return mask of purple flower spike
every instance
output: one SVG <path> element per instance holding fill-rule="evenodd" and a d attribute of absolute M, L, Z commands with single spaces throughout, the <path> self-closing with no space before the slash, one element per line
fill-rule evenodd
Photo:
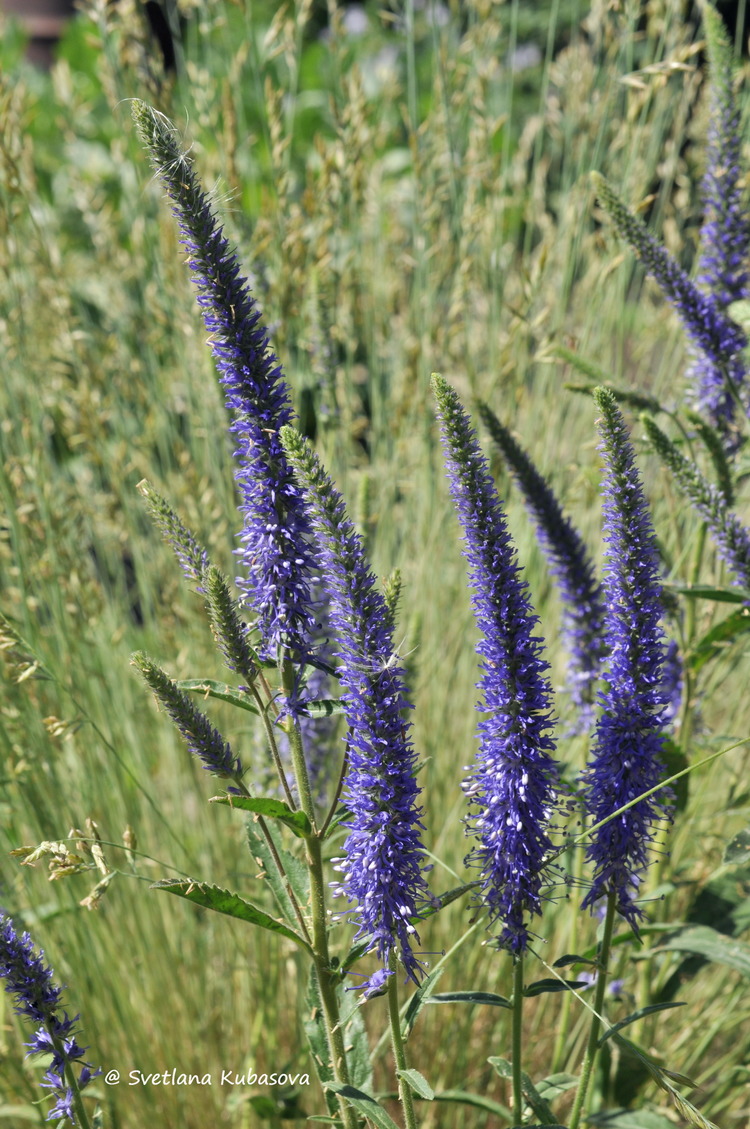
<path fill-rule="evenodd" d="M 225 392 L 226 402 L 234 417 L 231 429 L 237 439 L 238 479 L 244 517 L 241 555 L 247 575 L 236 580 L 257 615 L 264 646 L 262 657 L 275 659 L 280 648 L 287 647 L 298 657 L 308 652 L 307 640 L 316 620 L 309 586 L 314 564 L 300 491 L 295 483 L 278 438 L 279 429 L 294 418 L 288 390 L 254 297 L 192 168 L 190 158 L 182 151 L 173 124 L 145 103 L 134 100 L 132 115 L 172 204 L 185 247 L 205 325 L 211 336 L 211 347 Z"/>
<path fill-rule="evenodd" d="M 593 393 L 602 415 L 600 424 L 605 462 L 604 506 L 606 633 L 609 648 L 608 689 L 600 695 L 602 711 L 597 727 L 593 755 L 584 775 L 584 798 L 592 826 L 659 784 L 664 774 L 660 758 L 667 702 L 664 680 L 665 645 L 660 623 L 662 608 L 658 557 L 651 519 L 624 423 L 613 396 L 601 387 Z M 598 829 L 588 844 L 587 856 L 596 866 L 592 887 L 582 905 L 592 907 L 601 897 L 615 893 L 618 912 L 635 928 L 642 913 L 634 901 L 648 862 L 653 824 L 665 814 L 664 793 L 645 797 Z"/>
<path fill-rule="evenodd" d="M 358 938 L 367 936 L 385 968 L 395 948 L 410 978 L 417 983 L 422 969 L 410 946 L 419 939 L 411 920 L 428 896 L 424 879 L 415 757 L 403 711 L 410 709 L 402 669 L 394 651 L 392 617 L 365 558 L 362 542 L 346 515 L 344 503 L 312 451 L 299 434 L 287 426 L 280 435 L 289 460 L 305 492 L 311 525 L 318 537 L 322 579 L 329 593 L 331 629 L 337 640 L 338 671 L 347 726 L 349 765 L 343 796 L 352 813 L 342 859 L 336 861 L 343 878 L 333 891 L 357 903 Z M 382 973 L 369 986 L 381 984 Z"/>
<path fill-rule="evenodd" d="M 92 1072 L 91 1065 L 82 1061 L 86 1049 L 79 1046 L 74 1028 L 78 1018 L 70 1019 L 65 1011 L 60 1012 L 61 989 L 53 983 L 53 972 L 44 962 L 44 952 L 35 952 L 30 935 L 26 933 L 19 937 L 10 918 L 0 916 L 0 976 L 5 982 L 5 991 L 15 996 L 17 1014 L 25 1016 L 40 1025 L 28 1046 L 28 1054 L 43 1053 L 52 1054 L 52 1062 L 45 1074 L 41 1085 L 50 1090 L 57 1101 L 47 1120 L 65 1118 L 73 1125 L 78 1124 L 74 1112 L 76 1100 L 73 1089 L 66 1078 L 66 1069 L 71 1073 L 77 1068 L 76 1085 L 79 1093 L 100 1070 Z"/>
<path fill-rule="evenodd" d="M 597 174 L 592 174 L 599 200 L 610 216 L 620 234 L 629 242 L 676 311 L 697 354 L 700 380 L 697 392 L 698 405 L 725 436 L 728 447 L 736 448 L 738 440 L 732 425 L 737 402 L 731 388 L 741 391 L 747 377 L 742 353 L 748 341 L 739 327 L 726 316 L 716 295 L 703 293 L 676 262 L 663 245 L 654 238 L 640 219 L 627 209 L 604 178 Z"/>
<path fill-rule="evenodd" d="M 484 638 L 477 647 L 482 669 L 480 710 L 489 716 L 479 724 L 480 746 L 472 772 L 463 785 L 470 803 L 476 810 L 469 825 L 480 844 L 469 857 L 479 867 L 483 900 L 489 908 L 490 920 L 503 926 L 498 942 L 517 955 L 528 947 L 527 915 L 541 913 L 543 867 L 552 846 L 547 831 L 550 812 L 556 802 L 558 774 L 552 751 L 551 689 L 547 678 L 548 664 L 541 658 L 542 640 L 533 633 L 540 620 L 533 613 L 489 469 L 459 398 L 442 378 L 433 376 L 433 387 L 437 400 L 451 491 L 464 530 L 475 616 Z"/>
<path fill-rule="evenodd" d="M 707 41 L 710 69 L 709 118 L 706 171 L 703 186 L 705 213 L 702 229 L 702 251 L 697 278 L 717 300 L 722 309 L 748 295 L 747 255 L 750 248 L 750 226 L 747 215 L 742 206 L 741 163 L 740 106 L 734 91 L 734 70 L 732 50 L 723 21 L 714 7 L 706 1 L 702 7 L 702 15 Z"/>
<path fill-rule="evenodd" d="M 604 609 L 601 588 L 596 578 L 594 566 L 581 536 L 563 512 L 553 492 L 530 458 L 486 404 L 480 403 L 478 409 L 483 422 L 508 465 L 512 475 L 523 495 L 526 507 L 536 527 L 539 542 L 557 584 L 563 605 L 563 630 L 570 652 L 568 683 L 577 714 L 571 733 L 589 733 L 593 722 L 596 684 L 600 676 L 605 650 L 603 631 Z"/>

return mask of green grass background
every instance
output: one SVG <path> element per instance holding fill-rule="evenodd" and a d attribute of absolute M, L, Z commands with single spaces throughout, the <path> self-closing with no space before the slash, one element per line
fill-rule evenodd
<path fill-rule="evenodd" d="M 339 14 L 325 40 L 313 29 L 311 4 L 187 3 L 179 78 L 163 77 L 157 50 L 134 0 L 94 1 L 70 24 L 49 75 L 28 68 L 19 31 L 4 23 L 0 40 L 0 450 L 2 607 L 28 646 L 5 646 L 0 707 L 0 901 L 46 950 L 98 1064 L 123 1071 L 314 1071 L 297 1016 L 307 973 L 291 947 L 148 889 L 148 882 L 182 872 L 264 899 L 239 818 L 205 802 L 214 790 L 128 665 L 131 652 L 146 649 L 176 677 L 224 677 L 202 609 L 146 515 L 135 485 L 146 476 L 209 546 L 217 564 L 233 575 L 237 516 L 227 419 L 171 217 L 133 134 L 127 98 L 144 96 L 177 121 L 252 279 L 303 421 L 362 526 L 379 576 L 400 567 L 405 585 L 400 628 L 414 676 L 414 728 L 436 892 L 466 879 L 461 777 L 475 750 L 475 635 L 456 521 L 447 494 L 428 385 L 430 371 L 442 371 L 467 399 L 482 396 L 530 449 L 599 557 L 599 472 L 593 403 L 563 387 L 575 374 L 553 354 L 560 343 L 595 361 L 614 381 L 678 404 L 685 394 L 686 351 L 678 323 L 594 206 L 587 173 L 600 168 L 690 268 L 699 226 L 706 83 L 682 4 L 659 0 L 647 6 L 473 1 L 449 7 L 444 25 L 410 3 L 387 14 L 368 3 L 368 32 L 348 36 Z M 611 1017 L 628 1014 L 680 968 L 687 1006 L 634 1027 L 641 1045 L 697 1083 L 690 1100 L 724 1127 L 746 1124 L 750 1049 L 748 986 L 741 972 L 711 963 L 688 975 L 678 954 L 655 958 L 624 944 L 615 970 L 625 984 Z M 748 892 L 746 872 L 721 866 L 724 844 L 747 823 L 747 754 L 739 748 L 696 776 L 654 879 L 668 898 L 653 911 L 659 921 L 684 921 L 719 881 L 741 907 Z M 438 1090 L 464 1088 L 506 1103 L 510 1096 L 486 1058 L 510 1055 L 506 1012 L 437 1006 L 424 1012 L 409 1044 L 411 1060 Z M 246 1127 L 261 1123 L 257 1088 L 106 1086 L 97 1082 L 108 1127 Z M 746 659 L 736 645 L 704 682 L 690 760 L 747 734 Z M 113 878 L 95 911 L 80 907 L 100 872 L 50 879 L 45 857 L 32 869 L 7 852 L 85 830 L 94 819 Z M 23 1061 L 22 1026 L 0 996 L 0 1117 L 12 1126 L 44 1121 L 39 1065 Z M 545 634 L 556 687 L 565 677 L 558 602 L 519 499 L 497 465 L 499 487 Z M 527 1008 L 527 1073 L 578 1069 L 587 1014 L 574 1003 L 568 1038 L 557 1047 L 561 998 L 549 994 Z M 673 577 L 684 578 L 699 525 L 645 452 L 640 462 Z M 488 947 L 480 925 L 448 962 L 440 988 L 510 992 L 510 959 Z M 540 929 L 545 960 L 593 944 L 596 925 L 576 914 L 577 891 L 549 906 Z M 615 1055 L 599 1099 L 612 1107 L 632 1100 L 681 1123 L 654 1085 L 631 1077 Z M 472 910 L 460 902 L 425 930 L 422 947 L 436 960 L 470 929 Z M 421 1105 L 424 1127 L 499 1125 L 487 1110 Z M 264 773 L 262 739 L 243 719 L 217 712 L 243 759 Z M 540 61 L 514 73 L 512 52 L 532 43 Z M 375 1043 L 387 1019 L 380 1000 L 365 1013 Z M 570 765 L 583 764 L 587 744 L 581 739 L 560 746 Z M 307 1114 L 323 1109 L 315 1083 L 300 1099 Z M 381 1044 L 377 1083 L 393 1086 Z M 704 630 L 716 613 L 708 603 L 697 610 Z"/>

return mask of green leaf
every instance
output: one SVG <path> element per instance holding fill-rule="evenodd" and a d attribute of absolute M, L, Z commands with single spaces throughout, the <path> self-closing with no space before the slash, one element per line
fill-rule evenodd
<path fill-rule="evenodd" d="M 594 965 L 597 963 L 596 959 L 578 954 L 565 954 L 554 962 L 552 968 L 560 968 L 575 964 L 583 964 Z"/>
<path fill-rule="evenodd" d="M 273 852 L 255 820 L 248 818 L 246 825 L 246 831 L 248 846 L 254 858 L 262 867 L 264 880 L 267 882 L 280 913 L 289 926 L 296 930 L 298 923 L 297 915 L 290 894 L 290 889 L 300 907 L 306 906 L 309 898 L 309 876 L 305 864 L 288 851 L 282 844 L 279 828 L 271 824 L 265 826 L 274 846 Z M 280 875 L 277 868 L 277 858 L 283 867 L 284 876 Z"/>
<path fill-rule="evenodd" d="M 295 835 L 301 838 L 309 837 L 313 832 L 308 818 L 303 811 L 293 811 L 285 802 L 272 798 L 256 798 L 232 795 L 211 797 L 210 802 L 259 814 L 267 818 L 279 820 L 291 829 Z"/>
<path fill-rule="evenodd" d="M 403 1023 L 403 1038 L 407 1040 L 415 1024 L 418 1016 L 425 1004 L 429 1002 L 440 979 L 446 968 L 442 966 L 433 970 L 425 979 L 409 1000 L 405 1013 Z"/>
<path fill-rule="evenodd" d="M 710 629 L 695 646 L 689 658 L 689 664 L 692 670 L 697 672 L 711 660 L 727 650 L 728 646 L 740 635 L 750 632 L 750 608 L 743 606 Z"/>
<path fill-rule="evenodd" d="M 259 716 L 259 711 L 250 695 L 227 684 L 209 679 L 188 679 L 175 682 L 177 687 L 183 691 L 192 692 L 207 697 L 212 697 L 226 702 Z"/>
<path fill-rule="evenodd" d="M 343 985 L 337 985 L 336 990 L 341 1026 L 344 1033 L 351 1079 L 356 1087 L 366 1092 L 372 1088 L 373 1082 L 369 1046 L 362 1010 L 357 1000 L 344 990 Z M 323 1006 L 316 970 L 312 965 L 307 985 L 305 1031 L 312 1054 L 315 1070 L 324 1089 L 329 1112 L 335 1116 L 339 1109 L 335 1094 L 327 1088 L 327 1084 L 335 1081 L 330 1055 L 330 1049 L 325 1022 Z"/>
<path fill-rule="evenodd" d="M 684 752 L 671 738 L 667 737 L 663 741 L 660 757 L 664 766 L 666 777 L 671 777 L 676 775 L 689 767 L 688 759 Z M 675 802 L 674 806 L 677 812 L 681 812 L 686 809 L 689 796 L 689 773 L 672 782 L 670 786 L 674 794 Z"/>
<path fill-rule="evenodd" d="M 545 1101 L 550 1102 L 565 1092 L 577 1086 L 580 1080 L 579 1075 L 572 1075 L 568 1073 L 558 1073 L 551 1075 L 537 1083 L 537 1089 L 540 1095 Z"/>
<path fill-rule="evenodd" d="M 510 1109 L 482 1095 L 459 1090 L 447 1090 L 435 1094 L 434 1101 L 455 1104 L 463 1104 L 486 1111 L 510 1122 L 512 1115 Z"/>
<path fill-rule="evenodd" d="M 534 1113 L 545 1126 L 557 1125 L 557 1119 L 551 1110 L 548 1102 L 537 1089 L 529 1076 L 522 1072 L 521 1079 L 524 1097 Z M 500 1077 L 506 1079 L 511 1079 L 513 1075 L 512 1065 L 508 1060 L 498 1057 L 491 1057 L 487 1060 L 495 1069 Z"/>
<path fill-rule="evenodd" d="M 334 1082 L 325 1083 L 325 1088 L 344 1098 L 346 1102 L 369 1119 L 379 1129 L 400 1129 L 396 1124 L 379 1104 L 374 1097 L 350 1085 L 344 1085 Z"/>
<path fill-rule="evenodd" d="M 300 713 L 307 717 L 314 718 L 326 717 L 338 714 L 343 714 L 345 709 L 344 703 L 339 699 L 320 699 L 318 700 L 308 701 L 300 706 Z"/>
<path fill-rule="evenodd" d="M 492 993 L 477 991 L 455 991 L 457 992 L 442 993 L 433 995 L 425 1002 L 438 1004 L 447 1003 L 485 1004 L 493 1006 L 508 1008 L 512 1007 L 510 1001 L 504 997 Z"/>
<path fill-rule="evenodd" d="M 674 951 L 689 952 L 703 956 L 709 960 L 732 968 L 750 978 L 750 946 L 735 939 L 726 936 L 707 926 L 686 926 L 659 943 L 654 951 Z"/>
<path fill-rule="evenodd" d="M 726 846 L 723 857 L 723 862 L 728 865 L 736 865 L 747 864 L 750 860 L 750 828 L 745 828 L 738 833 Z"/>
<path fill-rule="evenodd" d="M 434 1099 L 434 1091 L 422 1074 L 414 1068 L 401 1071 L 397 1071 L 398 1076 L 404 1080 L 412 1091 L 424 1099 L 430 1101 Z"/>
<path fill-rule="evenodd" d="M 731 303 L 726 307 L 726 311 L 731 319 L 741 327 L 747 336 L 750 336 L 750 302 L 746 299 L 741 299 Z"/>
<path fill-rule="evenodd" d="M 434 900 L 435 904 L 429 906 L 418 915 L 414 920 L 424 921 L 438 913 L 447 906 L 482 884 L 479 880 L 463 884 L 437 896 Z"/>
<path fill-rule="evenodd" d="M 547 978 L 532 983 L 525 987 L 523 991 L 523 997 L 532 997 L 547 993 L 557 993 L 591 986 L 589 981 L 581 981 L 577 980 L 563 981 L 551 978 Z"/>
<path fill-rule="evenodd" d="M 588 1123 L 601 1129 L 675 1129 L 673 1121 L 664 1115 L 652 1111 L 619 1109 L 620 1110 L 606 1111 L 588 1115 L 587 1119 Z"/>
<path fill-rule="evenodd" d="M 604 1043 L 607 1040 L 617 1032 L 649 1014 L 668 1009 L 685 1006 L 684 1002 L 664 1002 L 644 1007 L 638 1010 L 609 1028 L 598 1040 L 598 1046 L 601 1047 Z"/>
<path fill-rule="evenodd" d="M 707 585 L 687 585 L 665 584 L 662 586 L 671 592 L 691 598 L 709 599 L 714 601 L 740 604 L 744 604 L 750 601 L 750 591 L 743 588 L 723 588 Z"/>
<path fill-rule="evenodd" d="M 306 942 L 296 933 L 281 922 L 273 918 L 236 894 L 218 887 L 185 879 L 167 879 L 151 884 L 151 889 L 163 890 L 184 898 L 196 905 L 245 921 L 292 940 L 307 951 L 311 951 Z"/>

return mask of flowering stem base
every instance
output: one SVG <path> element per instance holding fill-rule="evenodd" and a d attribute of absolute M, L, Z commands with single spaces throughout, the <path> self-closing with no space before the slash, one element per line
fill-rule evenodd
<path fill-rule="evenodd" d="M 617 891 L 611 891 L 607 898 L 607 906 L 601 944 L 598 957 L 598 970 L 590 1031 L 578 1090 L 570 1118 L 568 1129 L 578 1129 L 585 1103 L 598 1050 L 598 1041 L 602 1018 L 602 1012 L 617 902 Z"/>

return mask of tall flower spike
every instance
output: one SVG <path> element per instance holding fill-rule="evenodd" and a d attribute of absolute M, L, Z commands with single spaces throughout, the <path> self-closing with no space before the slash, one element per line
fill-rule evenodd
<path fill-rule="evenodd" d="M 648 440 L 656 452 L 674 474 L 680 487 L 694 507 L 705 521 L 722 559 L 733 573 L 740 587 L 750 589 L 750 531 L 728 507 L 723 492 L 707 481 L 695 464 L 684 456 L 650 417 L 644 415 L 642 419 Z"/>
<path fill-rule="evenodd" d="M 591 838 L 586 855 L 595 867 L 592 886 L 582 905 L 591 906 L 600 898 L 614 892 L 618 911 L 635 929 L 642 914 L 635 900 L 648 859 L 653 825 L 664 813 L 664 805 L 657 795 L 636 799 L 657 786 L 664 772 L 660 758 L 665 722 L 664 639 L 660 624 L 662 609 L 658 555 L 651 519 L 623 419 L 612 394 L 600 387 L 593 393 L 602 417 L 599 424 L 605 461 L 604 506 L 606 632 L 609 654 L 606 691 L 600 695 L 602 710 L 597 726 L 592 758 L 584 774 L 584 798 L 591 825 L 607 820 Z M 609 819 L 615 811 L 634 800 L 638 801 L 624 813 Z"/>
<path fill-rule="evenodd" d="M 710 2 L 703 0 L 702 15 L 708 48 L 709 66 L 709 119 L 707 153 L 707 166 L 703 187 L 705 214 L 701 232 L 702 242 L 698 279 L 717 300 L 722 310 L 733 302 L 748 296 L 748 252 L 750 248 L 750 226 L 747 215 L 742 206 L 740 108 L 734 89 L 734 66 L 732 50 L 723 20 Z"/>
<path fill-rule="evenodd" d="M 572 732 L 589 732 L 592 724 L 596 682 L 600 675 L 605 652 L 603 631 L 604 607 L 601 588 L 596 578 L 593 564 L 580 535 L 562 510 L 552 490 L 526 453 L 485 403 L 478 403 L 478 411 L 489 433 L 505 459 L 520 490 L 537 531 L 540 544 L 556 580 L 563 604 L 563 631 L 570 647 L 569 683 L 572 700 L 577 709 L 577 719 Z"/>
<path fill-rule="evenodd" d="M 238 480 L 245 523 L 240 539 L 246 576 L 237 579 L 258 618 L 264 647 L 263 656 L 275 659 L 280 648 L 287 647 L 298 656 L 305 654 L 315 618 L 309 582 L 314 563 L 299 489 L 295 483 L 278 438 L 279 429 L 294 418 L 288 390 L 254 297 L 192 168 L 192 162 L 180 146 L 175 128 L 167 119 L 140 100 L 133 101 L 134 122 L 150 154 L 151 161 L 172 202 L 206 328 L 211 336 L 211 346 L 233 420 L 231 428 L 237 440 Z"/>
<path fill-rule="evenodd" d="M 748 297 L 747 255 L 750 248 L 750 224 L 742 206 L 741 165 L 740 109 L 733 87 L 734 71 L 732 51 L 722 19 L 709 2 L 701 6 L 709 56 L 709 118 L 706 171 L 703 184 L 704 220 L 701 232 L 701 254 L 697 279 L 717 301 L 722 312 L 733 302 Z M 691 373 L 700 389 L 721 390 L 724 384 L 722 373 L 705 353 L 698 353 Z"/>
<path fill-rule="evenodd" d="M 167 501 L 144 478 L 136 487 L 144 498 L 149 513 L 161 531 L 164 538 L 170 542 L 184 573 L 188 579 L 198 583 L 200 592 L 203 575 L 210 565 L 208 553 L 195 536 L 185 525 Z"/>
<path fill-rule="evenodd" d="M 36 952 L 28 932 L 19 937 L 10 918 L 0 916 L 0 976 L 5 982 L 5 991 L 15 996 L 17 1014 L 25 1016 L 40 1026 L 28 1045 L 28 1054 L 41 1053 L 52 1054 L 52 1061 L 41 1083 L 57 1100 L 47 1120 L 65 1119 L 73 1125 L 81 1125 L 81 1093 L 92 1079 L 101 1073 L 83 1060 L 86 1048 L 79 1047 L 75 1027 L 78 1017 L 71 1019 L 60 1007 L 62 989 L 53 984 L 53 970 L 45 965 L 43 951 Z"/>
<path fill-rule="evenodd" d="M 600 201 L 622 236 L 629 242 L 678 314 L 685 330 L 701 361 L 701 382 L 697 390 L 697 404 L 724 434 L 730 448 L 738 444 L 733 428 L 736 403 L 735 395 L 742 393 L 746 375 L 742 352 L 747 343 L 743 331 L 724 314 L 717 298 L 700 290 L 674 260 L 663 245 L 654 238 L 640 219 L 627 209 L 604 178 L 593 172 L 592 178 Z"/>
<path fill-rule="evenodd" d="M 361 539 L 346 515 L 344 503 L 309 446 L 292 428 L 284 428 L 280 435 L 290 461 L 306 495 L 311 524 L 318 537 L 323 579 L 330 599 L 330 620 L 337 643 L 338 670 L 349 741 L 349 767 L 344 787 L 344 799 L 352 814 L 342 860 L 336 860 L 343 877 L 334 892 L 357 903 L 358 938 L 367 936 L 385 967 L 396 948 L 409 976 L 417 982 L 422 968 L 411 950 L 412 941 L 420 941 L 411 922 L 427 893 L 424 877 L 414 753 L 403 712 L 410 708 L 401 668 L 394 653 L 391 618 L 372 571 L 367 566 Z"/>
<path fill-rule="evenodd" d="M 547 832 L 550 813 L 556 802 L 558 772 L 553 756 L 551 689 L 547 676 L 548 666 L 541 656 L 542 641 L 534 632 L 540 620 L 533 612 L 489 468 L 457 395 L 441 377 L 433 376 L 451 491 L 464 532 L 475 616 L 483 637 L 477 648 L 482 668 L 480 711 L 489 715 L 479 723 L 480 745 L 473 768 L 463 787 L 475 812 L 468 825 L 480 843 L 469 857 L 479 867 L 483 899 L 489 909 L 490 920 L 501 924 L 499 943 L 518 955 L 527 948 L 529 936 L 527 916 L 541 912 L 543 868 L 552 845 Z"/>

